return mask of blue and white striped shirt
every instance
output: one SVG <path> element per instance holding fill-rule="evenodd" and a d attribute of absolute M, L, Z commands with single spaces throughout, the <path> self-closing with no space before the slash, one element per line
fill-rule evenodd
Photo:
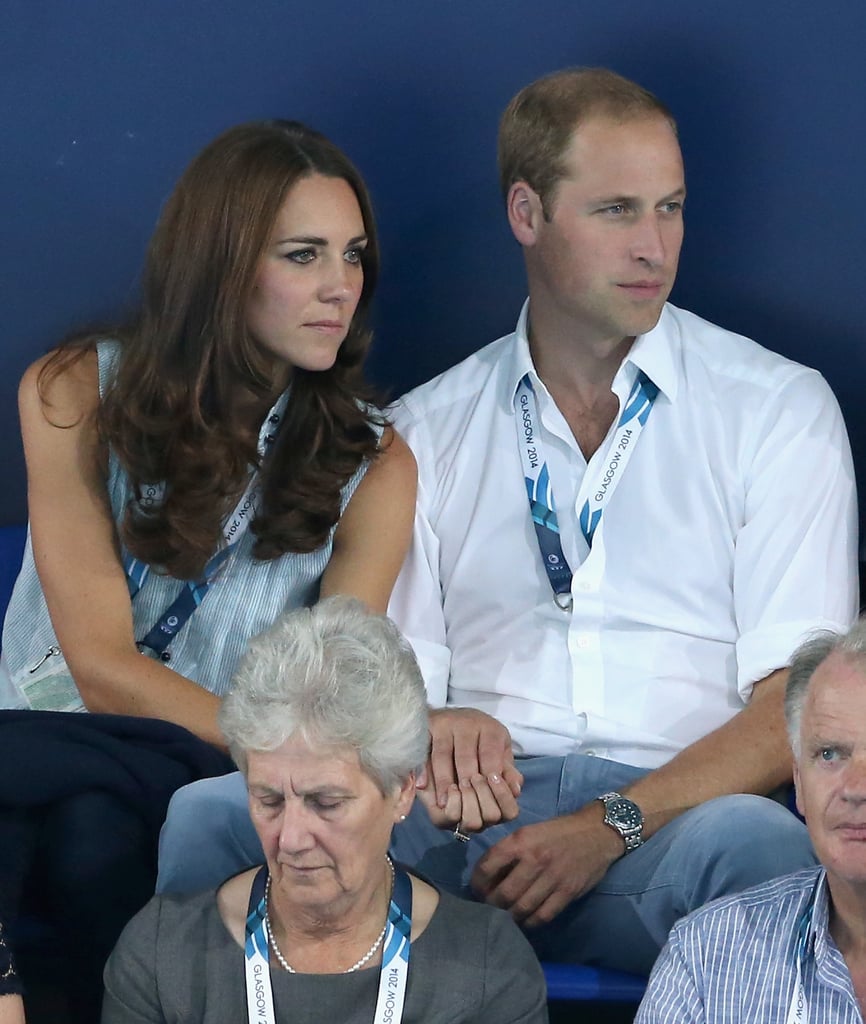
<path fill-rule="evenodd" d="M 812 868 L 756 886 L 741 894 L 716 900 L 676 923 L 654 969 L 634 1024 L 746 1024 L 787 1021 L 797 984 L 798 929 L 814 898 L 814 905 L 801 959 L 802 983 L 808 1006 L 808 1021 L 823 1024 L 863 1024 L 848 968 L 828 929 L 829 896 L 824 868 Z"/>

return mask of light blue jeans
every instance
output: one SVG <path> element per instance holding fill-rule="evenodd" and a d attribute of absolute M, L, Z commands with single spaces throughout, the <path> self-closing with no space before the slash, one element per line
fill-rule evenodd
<path fill-rule="evenodd" d="M 591 893 L 573 902 L 549 925 L 526 931 L 540 959 L 587 963 L 647 974 L 675 921 L 709 900 L 817 863 L 804 825 L 780 803 L 761 797 L 741 795 L 717 798 L 682 815 L 653 835 L 645 844 L 617 861 Z M 435 828 L 418 800 L 407 820 L 393 829 L 391 855 L 445 890 L 470 898 L 469 880 L 475 863 L 486 850 L 516 828 L 576 810 L 602 793 L 620 789 L 644 774 L 644 770 L 576 753 L 565 757 L 523 758 L 518 764 L 526 779 L 520 799 L 520 815 L 515 821 L 489 828 L 466 844 L 455 841 L 450 832 Z M 249 819 L 243 778 L 237 774 L 193 783 L 174 794 L 160 840 L 158 892 L 187 892 L 216 886 L 227 877 L 265 858 Z"/>

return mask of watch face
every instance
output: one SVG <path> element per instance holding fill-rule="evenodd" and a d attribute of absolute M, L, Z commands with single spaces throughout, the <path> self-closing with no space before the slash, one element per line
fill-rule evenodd
<path fill-rule="evenodd" d="M 643 822 L 643 816 L 638 806 L 632 801 L 625 798 L 621 798 L 609 802 L 607 806 L 608 817 L 618 825 L 624 828 L 639 828 Z"/>

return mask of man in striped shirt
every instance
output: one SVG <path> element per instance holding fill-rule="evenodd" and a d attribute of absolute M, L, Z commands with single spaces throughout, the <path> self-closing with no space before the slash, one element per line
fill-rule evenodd
<path fill-rule="evenodd" d="M 785 711 L 793 755 L 798 808 L 804 817 L 821 866 L 784 877 L 711 903 L 676 924 L 654 970 L 634 1024 L 703 1024 L 768 1021 L 802 1024 L 807 1022 L 862 1023 L 866 994 L 866 619 L 862 619 L 845 635 L 822 634 L 802 645 L 794 656 L 786 691 Z"/>

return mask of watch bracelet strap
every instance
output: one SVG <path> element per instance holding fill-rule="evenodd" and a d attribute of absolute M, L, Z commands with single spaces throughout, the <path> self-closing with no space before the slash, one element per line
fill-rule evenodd
<path fill-rule="evenodd" d="M 625 852 L 629 853 L 644 844 L 645 840 L 642 835 L 643 823 L 635 829 L 623 831 L 612 822 L 607 819 L 607 800 L 621 799 L 630 800 L 630 797 L 625 797 L 620 793 L 616 791 L 610 791 L 595 798 L 603 803 L 605 810 L 605 823 L 620 835 L 625 845 Z"/>

